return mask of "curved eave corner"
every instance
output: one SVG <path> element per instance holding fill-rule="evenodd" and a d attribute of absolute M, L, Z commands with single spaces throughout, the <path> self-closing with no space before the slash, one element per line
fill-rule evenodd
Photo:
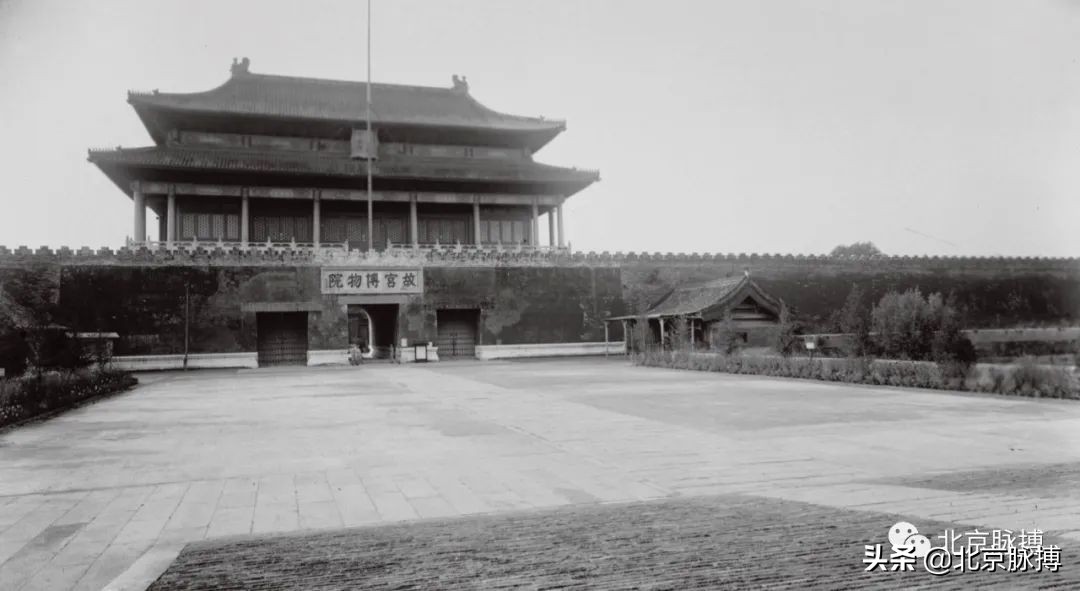
<path fill-rule="evenodd" d="M 156 145 L 164 145 L 167 135 L 167 130 L 162 129 L 157 123 L 157 118 L 153 115 L 162 109 L 156 105 L 145 102 L 132 100 L 134 95 L 129 90 L 129 97 L 128 102 L 134 109 L 136 113 Z"/>
<path fill-rule="evenodd" d="M 110 162 L 103 162 L 96 157 L 96 154 L 113 150 L 111 149 L 88 149 L 87 161 L 95 166 L 127 196 L 133 198 L 131 187 L 125 176 L 123 167 L 119 166 L 110 166 Z"/>

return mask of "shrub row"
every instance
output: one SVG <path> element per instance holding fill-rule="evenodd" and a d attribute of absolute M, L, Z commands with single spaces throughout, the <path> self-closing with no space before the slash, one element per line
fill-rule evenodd
<path fill-rule="evenodd" d="M 1028 357 L 1013 366 L 993 367 L 984 373 L 966 370 L 956 366 L 919 361 L 876 360 L 867 358 L 814 359 L 798 357 L 729 355 L 688 351 L 647 351 L 635 355 L 635 363 L 647 366 L 741 374 L 748 374 L 839 382 L 933 389 L 963 390 L 1023 396 L 1080 399 L 1080 384 L 1075 374 L 1066 368 L 1042 366 Z"/>
<path fill-rule="evenodd" d="M 69 407 L 96 397 L 128 389 L 136 384 L 137 380 L 128 373 L 111 369 L 88 368 L 76 371 L 47 373 L 40 376 L 29 375 L 15 379 L 0 380 L 0 428 L 46 413 Z"/>

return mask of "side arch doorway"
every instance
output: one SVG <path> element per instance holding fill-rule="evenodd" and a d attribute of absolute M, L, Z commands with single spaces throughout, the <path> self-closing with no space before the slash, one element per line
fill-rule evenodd
<path fill-rule="evenodd" d="M 478 341 L 480 314 L 479 309 L 446 309 L 437 311 L 437 342 L 439 359 L 463 359 L 476 357 L 476 346 Z"/>
<path fill-rule="evenodd" d="M 259 312 L 256 317 L 257 323 L 257 357 L 259 367 L 287 365 L 306 365 L 308 348 L 308 318 L 306 312 L 274 313 Z"/>

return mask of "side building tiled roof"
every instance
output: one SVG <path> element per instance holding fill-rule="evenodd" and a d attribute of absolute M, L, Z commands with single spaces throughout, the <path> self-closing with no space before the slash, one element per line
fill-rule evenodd
<path fill-rule="evenodd" d="M 719 311 L 739 302 L 752 293 L 757 300 L 777 313 L 783 303 L 765 292 L 745 274 L 731 277 L 725 277 L 707 282 L 677 287 L 641 315 L 622 316 L 608 320 L 635 319 L 643 316 L 649 318 L 690 317 L 704 317 L 709 320 L 718 315 Z"/>

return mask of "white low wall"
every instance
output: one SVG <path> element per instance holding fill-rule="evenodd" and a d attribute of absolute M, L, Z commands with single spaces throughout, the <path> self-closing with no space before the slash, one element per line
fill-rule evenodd
<path fill-rule="evenodd" d="M 476 357 L 481 360 L 563 356 L 596 356 L 605 354 L 605 343 L 601 342 L 571 343 L 492 345 L 476 346 Z M 187 369 L 258 368 L 258 357 L 256 352 L 236 353 L 217 353 L 189 354 Z M 180 354 L 170 355 L 115 356 L 110 360 L 114 367 L 128 371 L 176 370 L 184 368 L 184 356 Z M 309 350 L 307 357 L 307 366 L 332 365 L 349 365 L 348 350 Z M 609 355 L 621 355 L 625 353 L 624 342 L 607 343 L 606 350 Z M 401 363 L 415 362 L 413 347 L 407 347 L 399 351 Z M 439 361 L 437 347 L 429 347 L 428 361 Z"/>
<path fill-rule="evenodd" d="M 307 366 L 330 365 L 349 365 L 349 353 L 345 348 L 340 350 L 309 350 L 307 354 Z"/>
<path fill-rule="evenodd" d="M 408 363 L 417 362 L 415 346 L 407 346 L 398 350 L 399 360 L 402 363 Z M 426 360 L 422 356 L 420 361 L 434 362 L 439 361 L 438 352 L 438 347 L 434 346 L 426 346 Z"/>
<path fill-rule="evenodd" d="M 486 360 L 506 358 L 518 358 L 564 356 L 583 356 L 602 355 L 606 353 L 610 355 L 621 355 L 625 353 L 625 344 L 621 341 L 606 343 L 601 342 L 573 343 L 524 344 L 504 345 L 481 345 L 476 347 L 476 355 L 478 359 Z"/>
<path fill-rule="evenodd" d="M 254 368 L 258 367 L 257 353 L 252 352 L 232 353 L 189 354 L 187 368 L 192 369 L 235 368 Z M 115 356 L 111 360 L 111 364 L 116 368 L 128 371 L 146 371 L 184 369 L 184 354 L 170 355 Z"/>
<path fill-rule="evenodd" d="M 349 350 L 308 350 L 307 366 L 334 365 L 350 365 Z M 397 361 L 404 363 L 411 363 L 416 361 L 414 347 L 408 346 L 397 350 L 398 357 Z M 427 347 L 427 361 L 438 361 L 437 347 Z M 373 358 L 372 353 L 365 353 L 363 359 L 368 360 Z"/>

